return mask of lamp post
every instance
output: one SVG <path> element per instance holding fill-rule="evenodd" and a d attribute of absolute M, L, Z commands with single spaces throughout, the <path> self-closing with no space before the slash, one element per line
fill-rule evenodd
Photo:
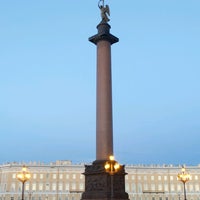
<path fill-rule="evenodd" d="M 109 161 L 106 162 L 104 166 L 105 169 L 107 173 L 109 173 L 111 177 L 111 198 L 113 198 L 113 175 L 118 172 L 121 166 L 120 165 L 117 161 L 114 160 L 114 156 L 112 155 L 110 156 L 109 157 Z"/>
<path fill-rule="evenodd" d="M 26 166 L 25 165 L 23 166 L 21 171 L 17 173 L 17 178 L 21 183 L 22 181 L 22 200 L 24 200 L 24 186 L 26 181 L 30 180 L 31 176 L 31 174 L 28 170 Z"/>
<path fill-rule="evenodd" d="M 177 180 L 182 182 L 184 187 L 184 200 L 187 200 L 186 195 L 186 182 L 188 182 L 191 178 L 190 174 L 187 172 L 184 166 L 183 165 L 180 173 L 178 173 L 177 178 Z"/>

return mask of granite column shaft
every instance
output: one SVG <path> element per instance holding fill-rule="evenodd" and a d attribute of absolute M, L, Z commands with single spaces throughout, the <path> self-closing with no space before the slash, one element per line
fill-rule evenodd
<path fill-rule="evenodd" d="M 96 101 L 97 99 L 96 110 L 96 160 L 107 160 L 109 156 L 109 155 L 113 155 L 113 135 L 112 112 L 112 88 L 111 65 L 111 46 L 110 42 L 105 40 L 102 40 L 97 43 L 97 96 Z"/>

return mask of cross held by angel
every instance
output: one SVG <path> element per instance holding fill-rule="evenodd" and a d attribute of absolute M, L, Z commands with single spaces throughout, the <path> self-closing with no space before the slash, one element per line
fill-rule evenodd
<path fill-rule="evenodd" d="M 111 20 L 107 17 L 110 16 L 110 10 L 108 5 L 104 6 L 104 0 L 100 0 L 98 4 L 98 6 L 101 11 L 101 17 L 103 22 L 107 22 Z"/>

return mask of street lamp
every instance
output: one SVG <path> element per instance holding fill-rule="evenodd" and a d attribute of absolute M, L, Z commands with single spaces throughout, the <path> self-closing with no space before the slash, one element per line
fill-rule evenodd
<path fill-rule="evenodd" d="M 121 166 L 120 165 L 117 161 L 114 160 L 114 156 L 112 155 L 110 156 L 109 157 L 109 161 L 106 162 L 104 166 L 105 169 L 107 173 L 109 173 L 111 176 L 111 199 L 113 196 L 113 175 L 118 172 Z"/>
<path fill-rule="evenodd" d="M 111 175 L 113 175 L 119 170 L 120 166 L 118 162 L 114 160 L 114 156 L 112 155 L 110 156 L 109 157 L 109 161 L 107 161 L 104 167 L 105 167 L 106 172 L 107 172 Z"/>
<path fill-rule="evenodd" d="M 178 173 L 177 178 L 177 180 L 182 182 L 184 187 L 184 200 L 188 200 L 186 198 L 186 185 L 185 187 L 187 180 L 188 182 L 191 178 L 190 174 L 187 172 L 184 166 L 183 165 L 180 173 Z"/>
<path fill-rule="evenodd" d="M 22 200 L 24 200 L 24 185 L 26 181 L 30 180 L 31 176 L 31 175 L 26 166 L 25 165 L 23 166 L 21 171 L 17 173 L 17 178 L 21 183 L 22 181 Z"/>

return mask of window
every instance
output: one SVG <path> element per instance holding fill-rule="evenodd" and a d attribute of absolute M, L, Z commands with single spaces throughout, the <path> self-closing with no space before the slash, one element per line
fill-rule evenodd
<path fill-rule="evenodd" d="M 173 181 L 174 177 L 173 179 L 173 176 L 170 176 L 170 180 Z"/>
<path fill-rule="evenodd" d="M 161 176 L 158 176 L 158 180 L 160 181 L 161 180 Z"/>
<path fill-rule="evenodd" d="M 41 182 L 39 185 L 39 191 L 42 191 L 43 189 L 43 184 Z"/>
<path fill-rule="evenodd" d="M 141 176 L 138 176 L 138 180 L 141 180 Z"/>
<path fill-rule="evenodd" d="M 128 192 L 129 192 L 130 188 L 129 190 L 129 184 L 127 183 L 125 183 L 125 191 Z"/>
<path fill-rule="evenodd" d="M 133 176 L 132 174 L 131 179 L 134 180 L 135 178 L 134 174 Z"/>
<path fill-rule="evenodd" d="M 145 182 L 147 180 L 147 176 L 145 174 L 144 178 Z"/>
<path fill-rule="evenodd" d="M 63 185 L 64 184 L 60 183 L 59 184 L 58 190 L 61 191 L 63 190 Z"/>
<path fill-rule="evenodd" d="M 84 175 L 82 174 L 80 174 L 80 179 L 83 179 L 84 177 Z"/>
<path fill-rule="evenodd" d="M 131 188 L 131 190 L 134 194 L 135 192 L 135 188 L 136 190 L 135 185 L 135 183 L 132 183 Z"/>
<path fill-rule="evenodd" d="M 37 178 L 37 174 L 34 173 L 33 175 L 33 179 L 36 179 Z"/>
<path fill-rule="evenodd" d="M 16 173 L 12 174 L 12 178 L 15 179 L 16 179 L 16 174 L 14 174 Z"/>
<path fill-rule="evenodd" d="M 167 176 L 164 176 L 164 180 L 167 181 Z"/>
<path fill-rule="evenodd" d="M 144 184 L 144 190 L 148 190 L 148 184 Z"/>
<path fill-rule="evenodd" d="M 151 190 L 155 191 L 155 184 L 151 184 Z"/>
<path fill-rule="evenodd" d="M 72 190 L 76 190 L 76 183 L 72 183 Z"/>
<path fill-rule="evenodd" d="M 11 186 L 11 192 L 15 192 L 15 183 L 12 183 Z"/>
<path fill-rule="evenodd" d="M 52 177 L 54 179 L 56 179 L 57 175 L 55 174 L 53 174 Z"/>
<path fill-rule="evenodd" d="M 141 193 L 142 191 L 142 186 L 139 182 L 138 187 L 138 193 Z"/>
<path fill-rule="evenodd" d="M 168 190 L 168 184 L 165 184 L 164 187 L 165 192 L 168 192 L 169 188 Z"/>
<path fill-rule="evenodd" d="M 181 192 L 181 185 L 179 184 L 177 184 L 177 191 L 180 192 Z"/>
<path fill-rule="evenodd" d="M 189 191 L 192 192 L 194 191 L 193 185 L 191 183 L 189 186 Z"/>
<path fill-rule="evenodd" d="M 195 191 L 198 192 L 199 192 L 199 185 L 197 183 L 195 186 Z"/>
<path fill-rule="evenodd" d="M 74 179 L 76 179 L 76 174 L 73 174 L 72 177 Z"/>
<path fill-rule="evenodd" d="M 43 179 L 43 174 L 40 174 L 40 179 Z"/>
<path fill-rule="evenodd" d="M 65 188 L 66 191 L 69 191 L 69 183 L 66 183 Z"/>
<path fill-rule="evenodd" d="M 174 192 L 175 190 L 174 184 L 171 184 L 170 187 L 171 187 L 171 191 Z"/>
<path fill-rule="evenodd" d="M 63 174 L 60 174 L 59 177 L 61 179 L 63 179 Z"/>
<path fill-rule="evenodd" d="M 69 179 L 69 174 L 66 174 L 66 179 Z"/>
<path fill-rule="evenodd" d="M 32 183 L 32 191 L 36 191 L 36 183 Z"/>
<path fill-rule="evenodd" d="M 19 192 L 22 191 L 22 186 L 20 185 L 22 184 L 18 185 L 18 190 Z"/>
<path fill-rule="evenodd" d="M 49 183 L 46 183 L 46 191 L 49 191 L 50 188 Z"/>
<path fill-rule="evenodd" d="M 57 185 L 58 184 L 54 183 L 52 185 L 52 190 L 55 191 L 56 191 L 57 187 Z"/>
<path fill-rule="evenodd" d="M 151 180 L 154 180 L 154 176 L 151 176 Z"/>
<path fill-rule="evenodd" d="M 7 186 L 8 185 L 4 184 L 4 191 L 6 191 Z M 20 187 L 21 189 L 21 185 L 20 183 Z M 21 190 L 20 189 L 20 191 L 21 191 Z"/>
<path fill-rule="evenodd" d="M 84 185 L 85 184 L 81 183 L 79 184 L 79 188 L 81 191 L 84 190 Z"/>
<path fill-rule="evenodd" d="M 162 184 L 158 184 L 158 190 L 161 191 L 162 191 Z"/>
<path fill-rule="evenodd" d="M 198 176 L 196 174 L 195 176 L 195 180 L 198 180 Z"/>
<path fill-rule="evenodd" d="M 25 186 L 25 190 L 28 191 L 29 191 L 29 187 L 30 189 L 29 184 L 30 183 L 26 183 Z"/>

